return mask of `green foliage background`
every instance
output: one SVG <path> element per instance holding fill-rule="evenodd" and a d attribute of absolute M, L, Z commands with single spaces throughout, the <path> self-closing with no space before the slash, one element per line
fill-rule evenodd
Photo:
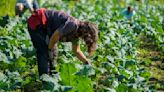
<path fill-rule="evenodd" d="M 14 13 L 15 9 L 14 11 L 15 7 L 15 4 L 16 0 L 1 0 L 0 5 L 0 16 L 11 15 L 9 16 L 14 16 L 15 12 Z"/>
<path fill-rule="evenodd" d="M 59 75 L 50 76 L 44 75 L 39 78 L 38 75 L 35 53 L 35 49 L 34 49 L 29 36 L 27 29 L 26 20 L 29 15 L 27 11 L 22 18 L 14 17 L 16 16 L 10 17 L 9 16 L 8 23 L 0 27 L 0 91 L 4 92 L 9 91 L 26 91 L 30 92 L 34 91 L 73 92 L 107 92 L 105 91 L 114 92 L 133 92 L 152 91 L 156 91 L 156 85 L 151 85 L 148 81 L 152 72 L 141 66 L 140 62 L 137 58 L 137 49 L 139 48 L 139 44 L 140 40 L 138 38 L 140 34 L 144 34 L 144 36 L 148 37 L 155 44 L 156 48 L 162 52 L 164 52 L 164 37 L 163 12 L 164 8 L 163 5 L 154 3 L 149 5 L 152 2 L 147 2 L 147 0 L 142 0 L 143 2 L 134 1 L 128 0 L 125 2 L 124 0 L 118 1 L 120 0 L 77 0 L 73 1 L 59 0 L 40 0 L 40 6 L 47 8 L 47 9 L 62 10 L 70 14 L 79 19 L 93 22 L 97 24 L 99 28 L 99 34 L 98 47 L 94 56 L 90 59 L 93 65 L 93 66 L 82 65 L 80 61 L 78 60 L 70 49 L 68 44 L 60 43 L 58 44 L 59 52 L 57 70 L 59 73 Z M 136 14 L 131 21 L 127 21 L 120 13 L 120 12 L 126 5 L 130 5 L 134 7 Z M 10 7 L 13 6 L 12 0 L 7 0 L 3 0 L 5 6 L 1 6 L 1 10 L 6 7 L 8 1 L 11 6 L 7 9 L 6 13 L 13 15 Z M 87 54 L 83 42 L 81 42 L 82 46 L 81 48 L 84 53 Z M 1 18 L 0 24 L 4 23 L 2 18 Z"/>

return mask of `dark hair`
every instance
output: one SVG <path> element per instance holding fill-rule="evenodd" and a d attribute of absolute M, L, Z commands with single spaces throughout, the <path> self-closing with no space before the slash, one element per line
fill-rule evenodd
<path fill-rule="evenodd" d="M 97 42 L 98 36 L 98 29 L 97 25 L 93 24 L 95 23 L 88 22 L 84 22 L 80 21 L 78 31 L 79 37 L 83 39 L 85 42 L 88 48 L 88 51 L 89 53 L 95 51 L 96 49 Z"/>
<path fill-rule="evenodd" d="M 128 12 L 131 12 L 132 10 L 131 6 L 128 6 L 127 8 Z"/>

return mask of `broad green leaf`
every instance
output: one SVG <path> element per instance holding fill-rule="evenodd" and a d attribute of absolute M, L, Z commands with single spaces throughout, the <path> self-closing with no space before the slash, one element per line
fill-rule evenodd
<path fill-rule="evenodd" d="M 76 75 L 83 76 L 88 76 L 95 75 L 95 71 L 92 66 L 88 65 L 84 65 L 82 69 L 79 70 L 76 74 Z"/>
<path fill-rule="evenodd" d="M 76 71 L 75 65 L 72 63 L 64 63 L 66 64 L 62 64 L 60 67 L 60 74 L 62 81 L 63 84 L 65 85 L 74 86 L 75 84 L 75 80 L 74 82 L 75 78 L 75 75 L 74 75 Z"/>
<path fill-rule="evenodd" d="M 59 91 L 60 87 L 59 83 L 58 85 L 58 80 L 55 78 L 48 76 L 50 75 L 43 74 L 40 78 L 42 81 L 43 85 L 43 89 L 53 91 Z"/>
<path fill-rule="evenodd" d="M 90 79 L 86 77 L 81 76 L 77 76 L 79 77 L 76 77 L 77 85 L 77 92 L 87 92 L 85 91 L 89 92 L 93 92 L 92 84 Z"/>
<path fill-rule="evenodd" d="M 128 87 L 124 84 L 119 84 L 117 88 L 116 87 L 116 92 L 128 92 Z"/>

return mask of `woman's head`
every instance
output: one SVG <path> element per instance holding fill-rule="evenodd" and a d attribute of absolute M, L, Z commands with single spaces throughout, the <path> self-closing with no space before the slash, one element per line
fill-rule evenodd
<path fill-rule="evenodd" d="M 130 6 L 127 7 L 128 13 L 132 12 L 132 7 Z"/>
<path fill-rule="evenodd" d="M 25 6 L 21 3 L 17 3 L 15 6 L 15 9 L 16 15 L 21 15 L 23 11 L 24 7 Z"/>
<path fill-rule="evenodd" d="M 85 42 L 88 48 L 88 52 L 91 56 L 92 54 L 96 49 L 96 47 L 98 36 L 98 30 L 97 26 L 93 23 L 87 22 L 82 22 L 82 20 L 79 24 L 78 33 L 79 37 L 81 37 Z"/>

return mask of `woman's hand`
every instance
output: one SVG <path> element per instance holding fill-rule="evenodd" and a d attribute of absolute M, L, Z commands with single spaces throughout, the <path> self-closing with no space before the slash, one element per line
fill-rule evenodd
<path fill-rule="evenodd" d="M 50 60 L 53 60 L 54 58 L 54 49 L 49 49 L 48 53 L 49 55 Z"/>
<path fill-rule="evenodd" d="M 88 60 L 80 49 L 80 45 L 78 44 L 72 44 L 72 49 L 75 54 L 76 54 L 77 58 L 81 60 L 84 64 L 89 64 L 89 60 Z"/>

